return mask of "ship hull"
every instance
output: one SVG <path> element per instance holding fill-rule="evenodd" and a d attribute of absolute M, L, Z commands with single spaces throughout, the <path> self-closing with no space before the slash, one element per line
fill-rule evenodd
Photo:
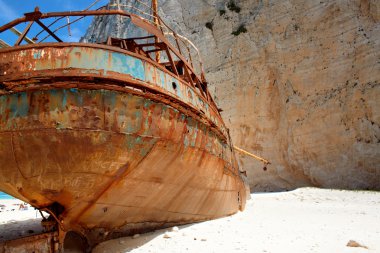
<path fill-rule="evenodd" d="M 5 88 L 0 93 L 0 190 L 19 198 L 42 210 L 50 212 L 57 222 L 61 234 L 74 231 L 84 236 L 91 245 L 110 238 L 172 225 L 207 220 L 232 214 L 245 207 L 246 189 L 238 169 L 229 140 L 225 135 L 226 131 L 216 113 L 188 87 L 146 60 L 127 58 L 122 61 L 134 61 L 125 67 L 128 73 L 119 67 L 113 66 L 112 59 L 124 57 L 121 53 L 117 56 L 103 48 L 68 48 L 51 46 L 37 49 L 29 47 L 4 52 L 0 59 L 0 81 Z M 95 67 L 91 57 L 102 59 L 108 63 L 108 72 L 101 72 L 104 62 L 99 60 Z"/>
<path fill-rule="evenodd" d="M 48 208 L 57 203 L 64 208 L 60 214 L 64 230 L 80 231 L 83 235 L 92 229 L 111 232 L 116 231 L 125 233 L 163 226 L 167 224 L 180 224 L 211 219 L 235 213 L 241 205 L 242 186 L 238 176 L 232 172 L 231 164 L 227 162 L 228 145 L 224 144 L 214 133 L 201 123 L 171 107 L 139 96 L 106 90 L 64 89 L 48 89 L 50 90 L 22 92 L 0 97 L 2 111 L 0 139 L 0 189 L 30 203 L 37 208 Z"/>

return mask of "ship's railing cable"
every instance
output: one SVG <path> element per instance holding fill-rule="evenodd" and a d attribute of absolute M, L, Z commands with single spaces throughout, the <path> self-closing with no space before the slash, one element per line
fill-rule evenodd
<path fill-rule="evenodd" d="M 54 30 L 53 33 L 57 32 L 57 31 L 74 23 L 75 23 L 80 20 L 86 17 L 87 16 L 82 16 L 74 20 L 73 21 L 59 27 Z M 42 42 L 51 36 L 49 33 L 47 36 L 43 38 L 40 42 Z M 100 7 L 97 9 L 95 10 L 99 10 L 105 7 L 103 6 L 101 7 Z"/>
<path fill-rule="evenodd" d="M 55 20 L 51 23 L 48 25 L 47 26 L 48 28 L 52 26 L 54 24 L 60 20 L 65 18 L 65 16 L 61 17 L 55 19 L 57 20 Z M 84 11 L 88 10 L 100 1 L 102 0 L 96 0 L 86 8 L 82 11 Z M 34 36 L 34 38 L 36 38 L 42 33 L 46 30 L 42 29 L 41 31 Z"/>

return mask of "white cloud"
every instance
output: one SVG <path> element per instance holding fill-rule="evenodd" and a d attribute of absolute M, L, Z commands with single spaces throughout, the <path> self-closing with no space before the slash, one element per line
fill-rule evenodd
<path fill-rule="evenodd" d="M 7 22 L 17 18 L 20 17 L 15 10 L 8 5 L 2 0 L 0 0 L 0 13 L 3 15 L 0 15 L 0 19 Z"/>

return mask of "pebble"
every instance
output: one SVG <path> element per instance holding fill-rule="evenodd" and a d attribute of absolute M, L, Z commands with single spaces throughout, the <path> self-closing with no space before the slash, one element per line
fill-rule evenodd
<path fill-rule="evenodd" d="M 135 239 L 140 237 L 140 234 L 136 234 L 132 236 L 132 239 Z"/>
<path fill-rule="evenodd" d="M 353 240 L 349 240 L 349 241 L 346 246 L 349 247 L 360 247 L 368 249 L 367 248 L 367 247 L 363 245 L 362 245 L 359 243 Z"/>
<path fill-rule="evenodd" d="M 165 232 L 163 236 L 163 238 L 167 238 L 165 239 L 171 238 L 171 235 L 167 232 Z"/>
<path fill-rule="evenodd" d="M 180 231 L 178 230 L 180 229 L 176 226 L 172 227 L 171 231 L 176 232 Z"/>

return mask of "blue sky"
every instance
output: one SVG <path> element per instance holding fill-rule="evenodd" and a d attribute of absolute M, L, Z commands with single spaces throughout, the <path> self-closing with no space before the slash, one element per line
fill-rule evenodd
<path fill-rule="evenodd" d="M 32 12 L 37 5 L 42 13 L 49 12 L 79 10 L 83 10 L 93 3 L 96 0 L 0 0 L 0 26 L 1 26 L 17 18 L 22 17 L 24 13 Z M 62 40 L 67 41 L 78 41 L 85 32 L 93 17 L 87 17 L 70 26 L 71 37 L 67 27 L 63 28 L 57 33 Z M 17 38 L 13 33 L 7 31 L 0 34 L 0 38 L 8 43 L 13 45 Z M 32 38 L 37 33 L 42 29 L 35 23 L 32 27 L 28 37 Z M 101 0 L 91 9 L 95 9 L 108 3 L 108 0 Z M 50 30 L 53 30 L 58 27 L 65 24 L 68 20 L 62 19 Z M 21 24 L 16 27 L 19 31 L 22 31 L 26 24 Z M 55 19 L 43 20 L 43 23 L 47 25 Z M 45 37 L 46 33 L 39 35 L 40 40 Z M 70 21 L 74 20 L 77 17 L 71 17 Z M 46 41 L 56 41 L 53 39 L 49 39 Z"/>

